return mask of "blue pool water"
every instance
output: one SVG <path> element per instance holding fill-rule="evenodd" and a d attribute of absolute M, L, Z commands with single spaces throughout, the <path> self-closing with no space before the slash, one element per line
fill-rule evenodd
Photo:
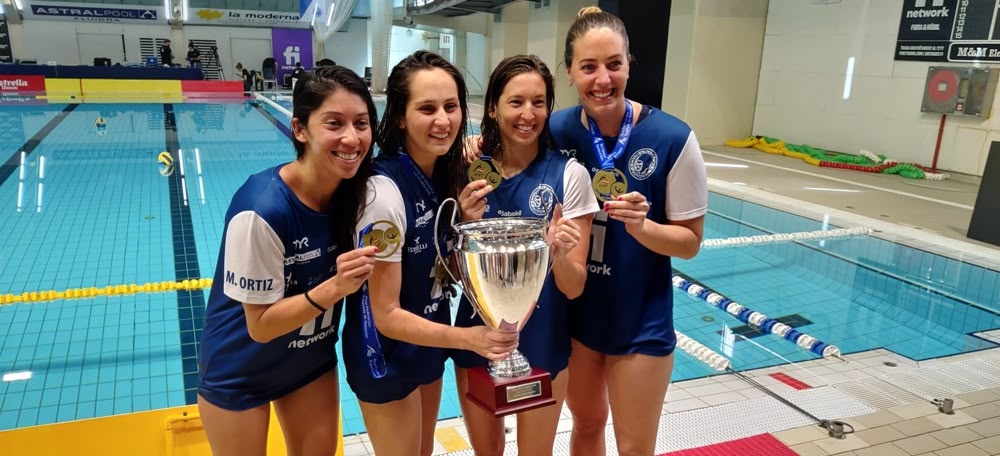
<path fill-rule="evenodd" d="M 0 294 L 146 283 L 212 276 L 219 250 L 224 215 L 232 194 L 248 175 L 295 157 L 286 130 L 289 119 L 267 105 L 233 104 L 173 104 L 0 106 L 0 233 Z M 994 347 L 971 333 L 1000 328 L 1000 273 L 871 237 L 848 239 L 704 250 L 694 260 L 674 262 L 675 269 L 745 305 L 770 316 L 799 318 L 800 329 L 849 353 L 883 347 L 917 360 Z M 30 380 L 0 382 L 0 430 L 190 404 L 195 400 L 197 343 L 207 291 L 134 294 L 0 306 L 0 373 L 32 371 Z M 676 329 L 713 349 L 732 354 L 734 368 L 747 369 L 812 358 L 816 356 L 770 334 L 723 344 L 726 328 L 738 329 L 743 323 L 697 299 L 676 292 Z M 705 238 L 716 238 L 821 229 L 820 222 L 713 193 Z M 673 379 L 682 380 L 715 374 L 713 369 L 679 351 Z M 342 384 L 344 425 L 347 435 L 364 431 L 357 403 L 346 384 Z M 441 418 L 459 415 L 451 371 L 447 372 Z M 169 174 L 156 160 L 161 151 L 170 151 L 176 161 Z M 108 120 L 107 134 L 99 135 L 93 124 L 98 114 Z"/>

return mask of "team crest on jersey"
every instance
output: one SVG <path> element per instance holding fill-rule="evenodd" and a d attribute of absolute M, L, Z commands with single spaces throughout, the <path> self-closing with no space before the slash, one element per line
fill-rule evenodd
<path fill-rule="evenodd" d="M 636 180 L 644 180 L 650 177 L 656 169 L 658 159 L 655 151 L 650 148 L 642 148 L 633 153 L 629 160 L 628 167 L 630 173 Z"/>
<path fill-rule="evenodd" d="M 531 193 L 529 197 L 529 207 L 532 212 L 539 216 L 546 216 L 553 206 L 556 196 L 554 189 L 549 185 L 543 183 L 536 187 Z"/>

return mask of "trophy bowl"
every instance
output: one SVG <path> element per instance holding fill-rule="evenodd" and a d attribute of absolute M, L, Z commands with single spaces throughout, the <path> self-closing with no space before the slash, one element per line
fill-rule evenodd
<path fill-rule="evenodd" d="M 502 217 L 457 223 L 454 227 L 458 234 L 453 252 L 463 291 L 486 325 L 494 329 L 521 331 L 534 309 L 550 268 L 550 247 L 546 240 L 547 221 L 541 218 Z M 516 349 L 509 357 L 500 361 L 490 361 L 489 368 L 469 368 L 469 391 L 466 397 L 498 417 L 552 404 L 556 401 L 551 396 L 551 375 L 543 370 L 531 367 L 527 359 Z"/>

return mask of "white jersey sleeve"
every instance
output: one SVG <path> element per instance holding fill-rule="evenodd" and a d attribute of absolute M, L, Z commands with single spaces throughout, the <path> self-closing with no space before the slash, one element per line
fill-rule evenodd
<path fill-rule="evenodd" d="M 575 159 L 570 159 L 565 166 L 563 187 L 564 191 L 563 212 L 563 218 L 570 219 L 595 213 L 601 210 L 592 188 L 590 176 L 586 168 Z"/>
<path fill-rule="evenodd" d="M 227 228 L 226 236 L 224 262 L 225 277 L 224 292 L 227 296 L 239 302 L 250 304 L 272 304 L 284 297 L 284 243 L 267 221 L 254 211 L 245 211 L 237 214 L 232 218 Z"/>
<path fill-rule="evenodd" d="M 691 131 L 684 147 L 673 167 L 669 171 L 667 178 L 666 206 L 665 210 L 668 220 L 690 220 L 707 214 L 708 202 L 707 175 L 701 149 L 694 131 Z"/>
<path fill-rule="evenodd" d="M 388 248 L 392 253 L 388 256 L 383 257 L 384 252 L 380 251 L 377 255 L 379 260 L 391 262 L 402 262 L 402 246 L 405 241 L 406 229 L 406 211 L 402 195 L 396 183 L 386 176 L 377 175 L 370 178 L 367 184 L 366 205 L 355 231 L 355 242 L 357 242 L 358 234 L 369 224 L 374 223 L 374 229 L 384 229 L 390 224 L 399 230 L 398 242 Z"/>

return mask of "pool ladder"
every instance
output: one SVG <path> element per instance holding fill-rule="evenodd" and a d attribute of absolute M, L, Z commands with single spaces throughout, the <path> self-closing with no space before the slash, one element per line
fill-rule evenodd
<path fill-rule="evenodd" d="M 193 412 L 184 412 L 180 415 L 176 415 L 168 416 L 165 422 L 165 456 L 171 456 L 175 454 L 176 434 L 181 432 L 202 431 L 203 429 L 199 413 Z"/>

